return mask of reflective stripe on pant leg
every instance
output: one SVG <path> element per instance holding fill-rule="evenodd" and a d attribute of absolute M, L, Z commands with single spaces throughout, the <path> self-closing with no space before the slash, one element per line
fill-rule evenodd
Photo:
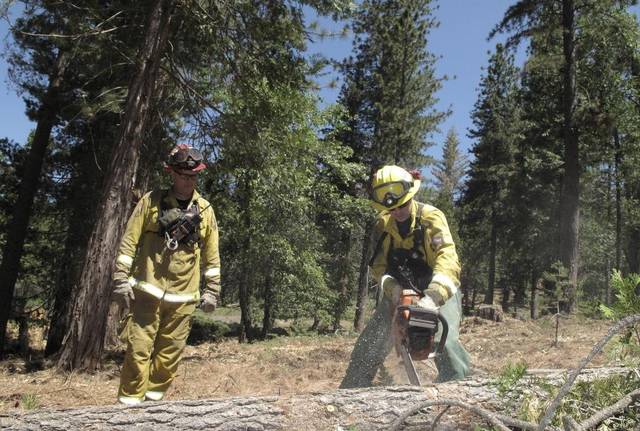
<path fill-rule="evenodd" d="M 392 301 L 385 295 L 375 312 L 358 338 L 354 346 L 346 373 L 341 383 L 340 388 L 351 388 L 371 386 L 373 380 L 378 370 L 382 365 L 392 346 L 390 337 L 392 312 Z"/>
<path fill-rule="evenodd" d="M 151 353 L 159 324 L 159 301 L 147 295 L 138 295 L 133 303 L 133 314 L 129 330 L 128 345 L 120 377 L 119 397 L 130 397 L 142 399 L 147 388 Z"/>
<path fill-rule="evenodd" d="M 121 404 L 130 405 L 134 405 L 141 404 L 143 400 L 139 398 L 135 397 L 120 396 L 119 395 L 118 400 Z"/>
<path fill-rule="evenodd" d="M 178 367 L 191 327 L 190 323 L 192 314 L 195 310 L 195 304 L 183 304 L 179 305 L 175 304 L 163 303 L 161 314 L 161 321 L 154 347 L 154 350 L 149 377 L 149 384 L 147 390 L 151 392 L 156 392 L 164 394 L 170 385 L 176 374 Z"/>
<path fill-rule="evenodd" d="M 459 337 L 460 326 L 462 314 L 461 301 L 461 293 L 459 289 L 440 309 L 440 313 L 448 321 L 449 330 L 443 353 L 436 357 L 435 361 L 439 372 L 437 381 L 442 382 L 464 378 L 470 372 L 470 357 L 460 342 Z M 435 337 L 439 339 L 440 333 Z"/>
<path fill-rule="evenodd" d="M 153 401 L 158 401 L 162 400 L 164 396 L 164 392 L 154 391 L 147 391 L 145 394 L 145 399 Z"/>

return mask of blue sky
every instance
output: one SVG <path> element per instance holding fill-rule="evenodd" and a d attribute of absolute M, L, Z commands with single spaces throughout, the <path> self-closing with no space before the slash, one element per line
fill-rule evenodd
<path fill-rule="evenodd" d="M 489 57 L 488 52 L 494 50 L 496 43 L 505 41 L 505 36 L 499 35 L 487 42 L 487 35 L 501 19 L 507 9 L 516 0 L 441 0 L 436 2 L 438 9 L 433 13 L 440 22 L 440 26 L 432 31 L 429 37 L 427 49 L 438 57 L 436 68 L 438 76 L 448 76 L 448 80 L 443 82 L 443 87 L 436 95 L 439 100 L 437 108 L 442 111 L 449 109 L 453 112 L 440 126 L 440 131 L 431 136 L 435 144 L 427 153 L 436 158 L 440 158 L 442 154 L 442 147 L 448 131 L 453 127 L 460 139 L 461 151 L 467 153 L 473 142 L 466 136 L 468 128 L 472 126 L 470 115 L 477 97 L 477 88 L 483 72 L 482 68 L 487 64 Z M 334 37 L 318 41 L 310 47 L 310 52 L 320 52 L 327 56 L 338 60 L 348 56 L 351 52 L 351 38 L 341 39 Z M 335 89 L 323 88 L 321 96 L 326 104 L 334 102 L 339 92 L 341 81 Z M 320 19 L 320 28 L 334 31 L 340 27 L 327 19 Z M 524 59 L 524 46 L 518 52 L 516 60 L 520 65 Z M 328 76 L 319 82 L 327 84 L 333 76 Z"/>
<path fill-rule="evenodd" d="M 441 126 L 441 132 L 432 137 L 436 144 L 428 153 L 437 158 L 441 157 L 441 147 L 448 130 L 453 126 L 458 134 L 463 151 L 467 151 L 472 143 L 466 136 L 467 130 L 471 125 L 469 114 L 476 100 L 477 88 L 482 72 L 482 67 L 486 65 L 488 58 L 487 52 L 494 49 L 496 43 L 505 38 L 499 37 L 491 41 L 486 40 L 488 33 L 502 17 L 508 7 L 515 0 L 440 0 L 435 15 L 440 22 L 440 27 L 432 31 L 428 44 L 428 50 L 441 57 L 436 64 L 438 75 L 446 75 L 450 77 L 437 95 L 439 99 L 438 108 L 443 109 L 451 108 L 452 114 Z M 0 137 L 7 137 L 22 144 L 35 124 L 28 121 L 24 113 L 24 104 L 9 84 L 7 78 L 7 64 L 0 58 Z M 326 38 L 316 42 L 310 49 L 322 52 L 325 56 L 340 59 L 350 54 L 351 47 L 350 39 Z M 326 88 L 320 91 L 325 104 L 335 102 L 340 86 L 333 90 Z M 0 20 L 0 38 L 3 43 L 7 35 L 7 23 Z M 320 23 L 321 28 L 335 29 L 340 26 L 323 19 Z"/>

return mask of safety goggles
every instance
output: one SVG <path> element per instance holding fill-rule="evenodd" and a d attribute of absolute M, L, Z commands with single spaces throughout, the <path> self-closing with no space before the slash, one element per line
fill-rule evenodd
<path fill-rule="evenodd" d="M 374 188 L 371 195 L 372 200 L 388 208 L 394 207 L 398 202 L 401 199 L 406 195 L 413 185 L 413 182 L 403 181 L 394 181 L 396 182 L 391 182 L 380 185 Z"/>
<path fill-rule="evenodd" d="M 172 167 L 183 169 L 193 169 L 200 165 L 203 159 L 202 153 L 198 150 L 192 147 L 186 148 L 181 148 L 170 156 L 169 163 Z"/>

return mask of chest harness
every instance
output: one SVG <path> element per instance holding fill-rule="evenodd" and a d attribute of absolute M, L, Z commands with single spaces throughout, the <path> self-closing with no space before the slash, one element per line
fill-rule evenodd
<path fill-rule="evenodd" d="M 158 233 L 165 239 L 165 244 L 168 249 L 173 251 L 177 249 L 179 244 L 184 244 L 191 248 L 200 243 L 200 223 L 202 220 L 201 213 L 209 207 L 201 211 L 197 203 L 197 200 L 192 202 L 187 208 L 175 207 L 170 207 L 166 201 L 169 191 L 165 191 L 160 201 L 160 210 L 158 218 L 160 229 Z"/>
<path fill-rule="evenodd" d="M 395 278 L 403 287 L 412 289 L 422 295 L 429 283 L 433 274 L 433 270 L 426 262 L 424 243 L 425 231 L 422 219 L 424 204 L 417 202 L 417 213 L 413 233 L 413 245 L 411 249 L 398 248 L 394 248 L 394 238 L 390 237 L 389 251 L 387 255 L 387 264 L 386 273 Z M 378 240 L 372 257 L 369 263 L 371 267 L 374 261 L 377 256 L 388 233 L 384 231 Z"/>

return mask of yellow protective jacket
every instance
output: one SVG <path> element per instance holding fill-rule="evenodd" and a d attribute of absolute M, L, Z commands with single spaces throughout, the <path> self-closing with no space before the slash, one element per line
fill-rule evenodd
<path fill-rule="evenodd" d="M 175 250 L 169 250 L 166 246 L 166 240 L 159 235 L 160 227 L 158 221 L 161 209 L 161 199 L 164 198 L 164 206 L 169 209 L 178 207 L 178 203 L 172 190 L 155 190 L 144 195 L 137 205 L 128 221 L 118 254 L 114 279 L 119 275 L 127 274 L 134 290 L 141 290 L 157 298 L 168 302 L 183 303 L 199 301 L 200 272 L 202 267 L 206 281 L 207 290 L 211 290 L 217 297 L 220 287 L 220 263 L 218 245 L 218 228 L 213 208 L 195 190 L 189 205 L 198 205 L 202 220 L 200 224 L 200 241 L 191 247 L 181 242 Z"/>
<path fill-rule="evenodd" d="M 445 216 L 439 209 L 427 204 L 422 204 L 422 213 L 420 218 L 425 236 L 423 240 L 424 252 L 426 263 L 433 271 L 433 277 L 426 292 L 438 302 L 444 303 L 458 290 L 459 282 L 460 266 L 455 246 Z M 388 211 L 384 211 L 379 214 L 374 228 L 373 237 L 375 249 L 371 264 L 372 272 L 378 283 L 387 270 L 387 260 L 392 242 L 394 249 L 400 248 L 411 250 L 414 246 L 414 234 L 416 230 L 416 217 L 418 209 L 418 203 L 414 200 L 411 204 L 411 223 L 409 233 L 406 238 L 401 237 L 395 220 Z"/>

